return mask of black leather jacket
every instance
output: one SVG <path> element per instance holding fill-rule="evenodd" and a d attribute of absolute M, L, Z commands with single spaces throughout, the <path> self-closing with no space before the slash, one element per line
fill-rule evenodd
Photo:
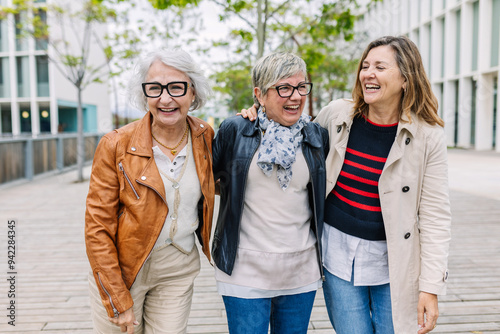
<path fill-rule="evenodd" d="M 243 200 L 250 163 L 260 144 L 261 136 L 258 120 L 250 121 L 240 116 L 236 116 L 227 119 L 222 123 L 217 135 L 213 142 L 213 166 L 215 179 L 220 181 L 220 203 L 218 219 L 213 240 L 212 255 L 217 268 L 231 276 L 238 248 L 241 217 L 243 209 Z M 323 228 L 324 209 L 326 185 L 326 176 L 325 161 L 329 148 L 328 132 L 315 123 L 309 123 L 302 130 L 303 136 L 302 151 L 309 169 L 310 179 L 308 186 L 309 200 L 313 214 L 311 221 L 311 227 L 317 239 L 317 249 L 321 276 L 323 279 L 323 271 L 321 257 L 321 239 Z"/>

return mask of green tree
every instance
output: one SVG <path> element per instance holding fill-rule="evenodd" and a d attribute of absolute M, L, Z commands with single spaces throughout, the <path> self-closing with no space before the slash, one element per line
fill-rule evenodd
<path fill-rule="evenodd" d="M 112 77 L 118 73 L 112 71 L 111 66 L 112 60 L 118 58 L 130 58 L 136 55 L 138 51 L 134 47 L 139 41 L 138 37 L 126 31 L 110 36 L 101 32 L 106 30 L 106 23 L 119 19 L 120 13 L 113 7 L 123 0 L 85 0 L 81 2 L 67 1 L 60 5 L 33 2 L 28 0 L 15 0 L 12 7 L 0 7 L 0 12 L 6 16 L 26 13 L 24 21 L 18 24 L 17 28 L 22 38 L 34 37 L 38 49 L 46 50 L 48 58 L 55 66 L 77 90 L 77 165 L 78 169 L 77 180 L 83 182 L 83 169 L 85 153 L 83 130 L 82 92 L 93 82 L 103 82 L 104 78 Z M 91 52 L 101 52 L 102 63 L 96 64 L 90 61 Z"/>
<path fill-rule="evenodd" d="M 221 7 L 220 21 L 239 19 L 240 24 L 229 32 L 229 37 L 221 41 L 214 41 L 213 46 L 226 49 L 241 57 L 230 62 L 216 63 L 217 73 L 213 76 L 220 87 L 216 89 L 228 94 L 227 104 L 230 109 L 235 111 L 248 106 L 247 99 L 241 97 L 245 94 L 252 95 L 250 73 L 252 65 L 265 53 L 280 50 L 292 51 L 302 57 L 308 65 L 308 78 L 316 85 L 309 99 L 309 113 L 313 114 L 313 100 L 319 100 L 314 96 L 332 95 L 331 91 L 335 89 L 347 89 L 347 77 L 353 70 L 353 58 L 349 55 L 345 55 L 338 47 L 344 41 L 352 41 L 354 23 L 357 17 L 356 11 L 361 7 L 357 0 L 340 0 L 334 1 L 320 0 L 282 1 L 274 0 L 207 0 Z M 179 4 L 166 0 L 150 0 L 154 7 L 161 9 L 169 9 Z M 183 7 L 196 6 L 199 2 L 192 0 L 179 1 Z M 245 76 L 249 80 L 242 81 Z"/>

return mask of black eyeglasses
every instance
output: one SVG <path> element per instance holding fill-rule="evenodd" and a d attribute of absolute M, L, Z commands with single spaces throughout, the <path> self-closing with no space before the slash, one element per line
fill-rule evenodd
<path fill-rule="evenodd" d="M 146 97 L 154 98 L 159 97 L 163 94 L 163 89 L 166 89 L 168 94 L 172 97 L 179 97 L 184 96 L 187 92 L 187 90 L 192 84 L 182 81 L 178 81 L 174 82 L 171 82 L 165 85 L 160 85 L 162 84 L 156 82 L 146 83 L 142 83 L 142 88 L 144 93 Z"/>
<path fill-rule="evenodd" d="M 292 86 L 288 84 L 270 87 L 276 89 L 277 92 L 279 96 L 283 98 L 287 98 L 293 95 L 294 91 L 297 90 L 299 94 L 299 95 L 304 96 L 308 95 L 311 92 L 313 85 L 312 83 L 306 83 L 308 82 L 300 84 L 297 86 Z"/>

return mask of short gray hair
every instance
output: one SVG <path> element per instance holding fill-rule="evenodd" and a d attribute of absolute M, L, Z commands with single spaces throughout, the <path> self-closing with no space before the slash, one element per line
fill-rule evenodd
<path fill-rule="evenodd" d="M 208 98 L 211 94 L 211 89 L 208 80 L 189 54 L 181 49 L 161 49 L 150 53 L 138 61 L 135 67 L 128 87 L 130 103 L 140 110 L 147 110 L 147 99 L 142 90 L 142 84 L 145 80 L 148 72 L 152 64 L 158 60 L 164 64 L 185 73 L 189 78 L 194 88 L 195 94 L 195 99 L 189 110 L 195 110 L 200 108 L 207 102 Z"/>
<path fill-rule="evenodd" d="M 252 71 L 252 81 L 254 87 L 258 87 L 261 91 L 262 95 L 266 95 L 269 88 L 279 81 L 295 75 L 298 73 L 303 73 L 306 78 L 307 72 L 306 64 L 303 59 L 292 53 L 288 52 L 275 52 L 259 59 L 254 67 Z M 254 103 L 259 106 L 261 105 L 254 94 Z"/>

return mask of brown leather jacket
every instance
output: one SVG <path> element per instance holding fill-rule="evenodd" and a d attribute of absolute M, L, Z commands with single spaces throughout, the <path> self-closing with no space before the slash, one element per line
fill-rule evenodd
<path fill-rule="evenodd" d="M 163 182 L 155 163 L 152 150 L 151 123 L 152 115 L 148 112 L 142 119 L 105 135 L 101 140 L 95 153 L 86 205 L 85 224 L 85 236 L 87 255 L 104 305 L 110 318 L 134 306 L 129 290 L 156 242 L 168 213 Z M 207 123 L 197 118 L 188 116 L 188 122 L 191 132 L 194 159 L 201 186 L 202 196 L 198 206 L 200 224 L 196 232 L 204 253 L 210 261 L 209 243 L 214 205 L 214 184 L 211 155 L 214 131 Z"/>

